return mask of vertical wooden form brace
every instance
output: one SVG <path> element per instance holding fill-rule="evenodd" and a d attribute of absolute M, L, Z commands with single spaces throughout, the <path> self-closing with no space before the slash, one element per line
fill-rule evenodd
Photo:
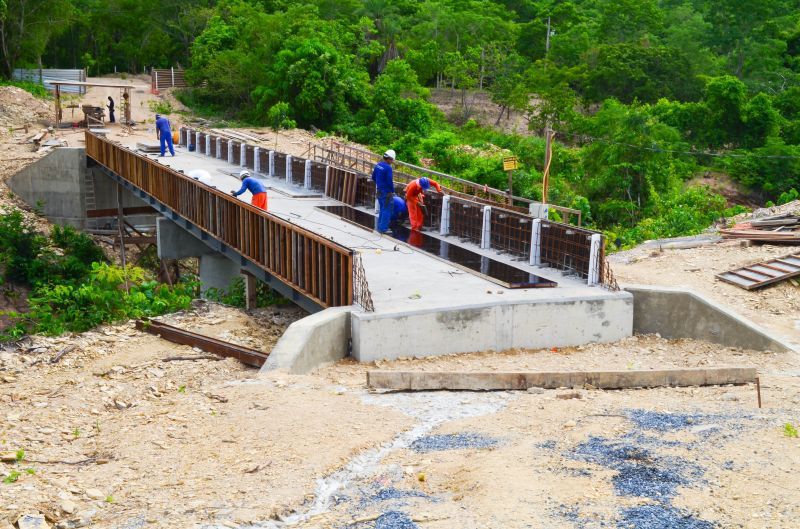
<path fill-rule="evenodd" d="M 531 244 L 529 264 L 533 266 L 541 266 L 541 228 L 542 220 L 538 218 L 532 220 Z"/>
<path fill-rule="evenodd" d="M 450 211 L 450 195 L 446 195 L 442 197 L 442 205 L 441 214 L 440 229 L 439 231 L 441 235 L 449 235 Z"/>
<path fill-rule="evenodd" d="M 600 284 L 600 258 L 602 243 L 602 235 L 598 234 L 591 234 L 589 267 L 587 283 L 590 286 Z"/>
<path fill-rule="evenodd" d="M 491 206 L 485 206 L 483 209 L 483 216 L 480 248 L 485 249 L 489 249 L 491 246 Z"/>

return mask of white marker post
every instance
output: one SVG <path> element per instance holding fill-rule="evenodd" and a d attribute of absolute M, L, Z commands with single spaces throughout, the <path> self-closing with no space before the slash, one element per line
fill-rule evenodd
<path fill-rule="evenodd" d="M 304 185 L 305 189 L 310 190 L 312 186 L 311 177 L 312 164 L 311 160 L 306 160 L 304 170 Z"/>
<path fill-rule="evenodd" d="M 286 176 L 285 178 L 287 184 L 292 184 L 292 155 L 287 155 L 286 158 L 286 162 L 285 166 L 286 168 L 285 172 Z"/>
<path fill-rule="evenodd" d="M 600 283 L 600 257 L 602 241 L 602 236 L 599 234 L 592 234 L 590 245 L 591 250 L 589 262 L 588 278 L 587 283 L 590 286 L 596 285 Z"/>
<path fill-rule="evenodd" d="M 254 173 L 259 174 L 260 174 L 260 148 L 258 147 L 254 147 Z"/>
<path fill-rule="evenodd" d="M 541 230 L 542 221 L 539 217 L 532 220 L 532 228 L 531 243 L 529 264 L 532 266 L 541 266 Z"/>
<path fill-rule="evenodd" d="M 269 152 L 269 176 L 271 177 L 275 176 L 275 152 L 271 149 Z"/>
<path fill-rule="evenodd" d="M 448 195 L 444 195 L 442 198 L 442 207 L 440 225 L 439 231 L 440 235 L 448 235 L 450 230 L 449 231 L 450 217 L 450 201 L 451 197 Z"/>
<path fill-rule="evenodd" d="M 246 158 L 247 149 L 247 145 L 243 142 L 240 146 L 240 167 L 246 167 L 247 163 Z"/>
<path fill-rule="evenodd" d="M 480 249 L 489 249 L 491 246 L 491 206 L 484 206 L 483 211 L 483 218 L 481 238 Z"/>

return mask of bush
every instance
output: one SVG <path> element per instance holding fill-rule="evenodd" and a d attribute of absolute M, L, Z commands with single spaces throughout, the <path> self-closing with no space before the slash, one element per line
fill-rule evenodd
<path fill-rule="evenodd" d="M 22 89 L 30 93 L 35 97 L 42 99 L 52 99 L 52 95 L 43 85 L 27 81 L 5 80 L 0 79 L 0 86 L 14 86 Z"/>
<path fill-rule="evenodd" d="M 241 277 L 237 277 L 231 283 L 227 290 L 222 289 L 210 288 L 205 291 L 204 295 L 207 299 L 228 305 L 240 308 L 244 308 L 246 305 L 245 286 L 244 281 Z M 256 304 L 257 307 L 266 307 L 276 305 L 285 305 L 291 302 L 263 283 L 257 281 Z"/>

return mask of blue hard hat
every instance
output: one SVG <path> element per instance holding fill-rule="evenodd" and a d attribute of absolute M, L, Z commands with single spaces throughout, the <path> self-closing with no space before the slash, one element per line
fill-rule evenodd
<path fill-rule="evenodd" d="M 430 186 L 430 182 L 429 181 L 426 177 L 422 177 L 421 179 L 420 177 L 420 185 L 423 190 L 427 190 Z"/>

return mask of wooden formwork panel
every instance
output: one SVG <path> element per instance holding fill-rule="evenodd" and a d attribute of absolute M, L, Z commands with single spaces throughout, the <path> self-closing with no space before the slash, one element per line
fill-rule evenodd
<path fill-rule="evenodd" d="M 261 173 L 265 174 L 269 173 L 269 150 L 260 149 L 258 154 L 259 158 L 259 168 Z"/>
<path fill-rule="evenodd" d="M 316 191 L 323 192 L 325 191 L 326 169 L 326 165 L 314 162 L 311 168 L 311 188 Z"/>
<path fill-rule="evenodd" d="M 357 177 L 356 173 L 332 167 L 329 169 L 328 184 L 326 191 L 326 195 L 339 201 L 349 205 L 355 205 L 356 197 L 356 189 Z"/>
<path fill-rule="evenodd" d="M 234 141 L 232 142 L 233 148 L 233 153 L 232 151 L 233 159 L 233 165 L 239 166 L 241 162 L 241 142 Z"/>
<path fill-rule="evenodd" d="M 217 156 L 217 141 L 218 137 L 216 136 L 209 136 L 208 142 L 209 140 L 210 142 L 210 156 L 216 158 Z"/>
<path fill-rule="evenodd" d="M 253 171 L 255 168 L 255 147 L 248 144 L 245 149 L 245 166 Z"/>
<path fill-rule="evenodd" d="M 217 190 L 203 186 L 182 174 L 116 144 L 87 132 L 86 147 L 88 156 L 168 207 L 207 233 L 233 248 L 269 273 L 325 307 L 347 305 L 352 304 L 353 251 L 245 203 Z"/>

